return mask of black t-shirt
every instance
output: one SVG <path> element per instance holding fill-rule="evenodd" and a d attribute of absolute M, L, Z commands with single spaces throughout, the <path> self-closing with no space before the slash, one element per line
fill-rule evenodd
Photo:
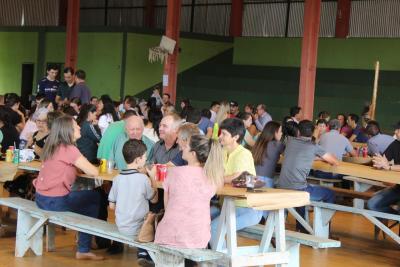
<path fill-rule="evenodd" d="M 392 142 L 385 151 L 384 154 L 389 161 L 394 160 L 394 164 L 396 165 L 400 165 L 400 141 L 398 140 L 396 140 Z"/>
<path fill-rule="evenodd" d="M 13 146 L 15 145 L 17 149 L 19 146 L 20 139 L 19 138 L 19 134 L 15 127 L 11 125 L 7 125 L 9 126 L 4 126 L 0 129 L 3 135 L 3 139 L 1 143 L 2 149 L 1 147 L 1 152 L 4 153 L 5 153 L 9 146 Z"/>
<path fill-rule="evenodd" d="M 58 80 L 51 81 L 46 78 L 48 77 L 44 77 L 43 79 L 39 81 L 37 88 L 38 89 L 37 92 L 39 93 L 43 93 L 50 101 L 55 102 L 55 100 L 59 86 L 59 84 L 60 84 Z"/>
<path fill-rule="evenodd" d="M 6 111 L 8 114 L 10 121 L 13 126 L 15 126 L 22 122 L 22 119 L 20 115 L 12 109 L 9 106 L 8 108 L 7 106 Z"/>

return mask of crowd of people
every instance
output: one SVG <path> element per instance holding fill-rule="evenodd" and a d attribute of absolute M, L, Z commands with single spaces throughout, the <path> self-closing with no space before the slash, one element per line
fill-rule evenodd
<path fill-rule="evenodd" d="M 307 179 L 316 158 L 336 166 L 344 155 L 358 156 L 351 142 L 367 142 L 368 152 L 373 158 L 374 166 L 384 170 L 400 171 L 400 122 L 395 125 L 395 136 L 383 134 L 378 122 L 369 119 L 367 115 L 339 114 L 333 119 L 327 111 L 320 112 L 316 121 L 304 120 L 301 107 L 291 107 L 284 119 L 273 120 L 265 104 L 245 104 L 242 112 L 237 102 L 213 101 L 209 108 L 201 110 L 192 106 L 190 99 L 183 99 L 176 110 L 168 93 L 162 94 L 157 86 L 148 100 L 127 96 L 120 102 L 113 101 L 109 95 L 92 96 L 90 89 L 85 82 L 86 74 L 83 70 L 63 69 L 64 82 L 60 83 L 56 80 L 58 70 L 56 66 L 48 66 L 46 77 L 39 82 L 36 98 L 31 107 L 23 107 L 18 95 L 10 92 L 0 99 L 0 128 L 2 153 L 10 146 L 33 149 L 37 159 L 43 160 L 43 166 L 33 183 L 36 189 L 36 204 L 43 209 L 57 211 L 71 211 L 104 220 L 108 219 L 108 206 L 115 211 L 115 221 L 121 233 L 135 239 L 147 213 L 165 209 L 165 215 L 158 227 L 155 236 L 156 243 L 185 248 L 205 248 L 216 233 L 220 210 L 219 201 L 215 198 L 216 190 L 246 172 L 255 176 L 269 187 L 306 191 L 314 201 L 335 202 L 334 192 L 327 188 L 308 184 Z M 95 248 L 107 248 L 110 254 L 122 253 L 123 244 L 79 233 L 77 259 L 100 260 L 104 258 L 91 252 Z M 399 213 L 390 206 L 400 200 L 400 186 L 394 186 L 377 193 L 367 204 L 370 209 L 392 213 Z M 114 164 L 121 173 L 109 184 L 93 179 L 77 178 L 76 169 L 95 177 L 99 174 L 97 165 L 102 158 Z M 268 214 L 250 208 L 236 207 L 237 230 L 259 223 Z M 155 182 L 156 164 L 168 164 L 167 178 L 163 184 L 163 190 L 157 189 Z M 151 259 L 145 250 L 138 249 L 138 262 L 142 265 L 152 265 Z M 314 171 L 314 176 L 325 178 L 341 178 L 340 174 Z M 279 174 L 276 170 L 279 159 L 284 155 Z M 299 212 L 304 216 L 304 208 L 299 208 Z"/>

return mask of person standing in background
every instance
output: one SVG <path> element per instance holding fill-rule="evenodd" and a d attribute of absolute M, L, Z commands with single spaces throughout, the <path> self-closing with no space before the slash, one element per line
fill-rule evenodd
<path fill-rule="evenodd" d="M 44 94 L 44 96 L 50 100 L 54 103 L 55 103 L 56 97 L 60 84 L 60 83 L 56 78 L 58 74 L 59 69 L 57 65 L 53 64 L 49 64 L 47 67 L 46 72 L 47 70 L 47 76 L 40 80 L 37 86 L 37 93 L 40 94 Z"/>
<path fill-rule="evenodd" d="M 75 98 L 79 98 L 82 104 L 87 104 L 90 102 L 91 94 L 90 88 L 86 85 L 86 74 L 84 70 L 77 70 L 75 74 L 75 85 L 70 94 L 70 99 Z"/>

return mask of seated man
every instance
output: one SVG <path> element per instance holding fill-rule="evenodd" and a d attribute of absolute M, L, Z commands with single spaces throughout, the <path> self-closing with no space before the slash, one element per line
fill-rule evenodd
<path fill-rule="evenodd" d="M 199 135 L 200 131 L 196 124 L 192 123 L 185 123 L 180 126 L 178 130 L 177 141 L 179 148 L 179 153 L 175 156 L 176 157 L 169 162 L 168 161 L 168 166 L 174 167 L 175 166 L 186 166 L 187 162 L 182 158 L 182 150 L 189 144 L 190 140 L 190 138 L 194 135 Z"/>
<path fill-rule="evenodd" d="M 134 116 L 137 114 L 133 111 L 127 111 L 124 115 L 123 120 L 114 122 L 109 125 L 107 129 L 102 136 L 98 149 L 97 154 L 97 158 L 100 159 L 104 159 L 109 160 L 111 151 L 113 148 L 116 139 L 120 134 L 124 133 L 125 127 L 125 120 L 132 116 Z"/>
<path fill-rule="evenodd" d="M 228 118 L 223 121 L 220 126 L 221 132 L 219 138 L 224 150 L 224 168 L 225 172 L 224 179 L 226 184 L 230 184 L 234 178 L 236 178 L 241 174 L 246 171 L 252 175 L 256 175 L 254 161 L 251 152 L 240 145 L 245 133 L 245 128 L 242 120 L 235 118 Z M 236 229 L 239 230 L 259 223 L 262 217 L 263 211 L 259 211 L 249 208 L 238 207 L 236 210 Z M 213 219 L 211 223 L 211 233 L 213 239 L 216 236 L 219 219 L 219 215 Z"/>
<path fill-rule="evenodd" d="M 365 130 L 359 123 L 359 116 L 355 114 L 349 114 L 348 118 L 347 119 L 347 124 L 352 128 L 353 132 L 352 136 L 349 138 L 350 142 L 354 142 L 365 143 L 368 141 L 368 138 L 365 132 Z"/>
<path fill-rule="evenodd" d="M 285 189 L 299 190 L 309 192 L 311 201 L 321 201 L 331 203 L 333 203 L 335 199 L 335 195 L 333 191 L 328 188 L 319 186 L 309 185 L 306 180 L 312 166 L 313 162 L 317 157 L 333 165 L 337 165 L 338 162 L 335 156 L 326 152 L 323 148 L 312 141 L 312 137 L 314 130 L 314 124 L 308 120 L 304 120 L 299 123 L 299 137 L 291 137 L 288 139 L 284 153 L 284 158 L 280 175 L 278 180 L 277 187 Z M 303 218 L 305 214 L 305 210 L 303 206 L 297 210 Z M 302 230 L 300 224 L 297 225 L 298 230 Z"/>
<path fill-rule="evenodd" d="M 151 157 L 152 149 L 155 143 L 147 137 L 143 135 L 144 127 L 144 123 L 142 118 L 138 116 L 131 116 L 125 120 L 125 132 L 120 133 L 117 137 L 110 152 L 109 160 L 114 161 L 118 170 L 126 169 L 127 165 L 122 153 L 124 144 L 131 139 L 142 140 L 147 148 L 147 157 Z"/>
<path fill-rule="evenodd" d="M 368 154 L 372 156 L 376 154 L 380 154 L 381 155 L 385 152 L 388 147 L 395 139 L 391 136 L 384 134 L 381 133 L 380 127 L 377 121 L 374 121 L 370 120 L 367 124 L 366 130 L 367 136 L 368 134 L 369 139 L 367 143 L 368 147 Z"/>
<path fill-rule="evenodd" d="M 338 119 L 334 119 L 329 122 L 330 131 L 322 135 L 319 141 L 319 145 L 327 152 L 335 155 L 337 159 L 341 161 L 343 156 L 347 153 L 354 157 L 357 156 L 349 140 L 339 132 L 340 128 L 340 123 Z M 330 178 L 336 179 L 337 178 L 342 178 L 342 175 L 338 174 L 334 174 L 321 171 L 315 170 L 313 175 L 316 177 L 329 179 Z"/>
<path fill-rule="evenodd" d="M 376 211 L 395 214 L 400 214 L 398 210 L 392 208 L 392 204 L 393 205 L 397 204 L 400 200 L 400 185 L 397 184 L 390 187 L 384 189 L 375 194 L 368 202 L 367 205 L 369 209 Z M 373 161 L 374 163 L 374 167 L 384 170 L 395 171 L 400 171 L 400 122 L 399 121 L 395 127 L 395 132 L 396 140 L 392 142 L 386 150 L 383 156 L 378 155 L 374 157 Z"/>

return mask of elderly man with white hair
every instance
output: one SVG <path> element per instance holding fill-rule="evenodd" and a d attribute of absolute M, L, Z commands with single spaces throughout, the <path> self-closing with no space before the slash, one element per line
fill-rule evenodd
<path fill-rule="evenodd" d="M 127 165 L 124 159 L 122 152 L 123 145 L 130 139 L 135 139 L 143 141 L 147 148 L 147 157 L 150 158 L 152 154 L 152 150 L 155 143 L 147 137 L 143 135 L 144 127 L 144 123 L 142 118 L 138 116 L 131 116 L 125 120 L 125 132 L 121 133 L 116 139 L 111 150 L 109 159 L 115 162 L 117 169 L 121 170 L 126 169 Z"/>

